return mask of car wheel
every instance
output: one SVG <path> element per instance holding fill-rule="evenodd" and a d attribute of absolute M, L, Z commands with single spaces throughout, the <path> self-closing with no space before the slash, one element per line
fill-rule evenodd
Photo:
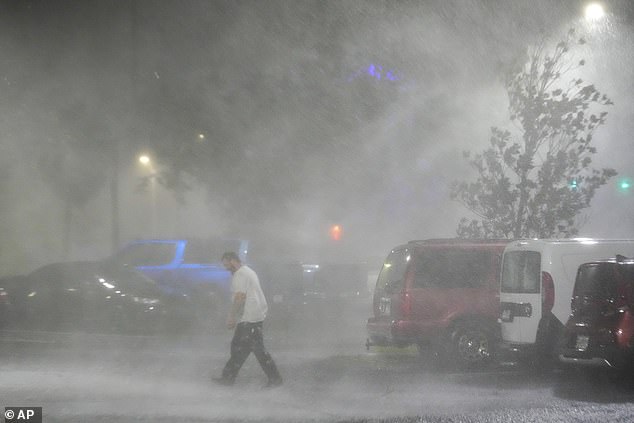
<path fill-rule="evenodd" d="M 483 325 L 470 323 L 464 323 L 458 325 L 452 333 L 451 338 L 451 355 L 457 365 L 464 367 L 481 367 L 487 364 L 491 361 L 493 353 L 493 341 L 490 330 Z"/>

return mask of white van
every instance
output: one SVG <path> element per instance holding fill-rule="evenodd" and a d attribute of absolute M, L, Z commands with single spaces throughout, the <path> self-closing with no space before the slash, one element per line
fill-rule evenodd
<path fill-rule="evenodd" d="M 571 311 L 570 306 L 575 279 L 578 268 L 581 264 L 599 259 L 612 258 L 619 254 L 629 257 L 634 256 L 634 240 L 611 240 L 580 238 L 559 240 L 547 239 L 518 240 L 510 242 L 504 249 L 500 287 L 500 315 L 502 339 L 501 351 L 523 354 L 536 358 L 546 356 L 552 358 L 558 341 Z"/>

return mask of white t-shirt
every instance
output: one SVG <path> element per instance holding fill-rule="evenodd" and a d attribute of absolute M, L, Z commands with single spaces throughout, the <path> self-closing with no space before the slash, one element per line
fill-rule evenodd
<path fill-rule="evenodd" d="M 252 323 L 264 321 L 268 307 L 264 294 L 261 288 L 258 276 L 252 269 L 243 264 L 232 276 L 232 293 L 242 292 L 246 294 L 246 298 L 244 312 L 239 322 L 248 322 Z"/>

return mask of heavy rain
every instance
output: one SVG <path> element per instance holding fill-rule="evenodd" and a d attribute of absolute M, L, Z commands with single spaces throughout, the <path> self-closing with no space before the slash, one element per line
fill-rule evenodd
<path fill-rule="evenodd" d="M 583 110 L 589 116 L 598 104 L 608 115 L 577 123 L 594 128 L 586 134 L 592 159 L 565 181 L 564 190 L 587 194 L 583 183 L 592 183 L 587 204 L 579 200 L 572 216 L 543 238 L 568 234 L 587 239 L 634 239 L 634 165 L 630 151 L 634 125 L 634 4 L 629 0 L 411 0 L 289 1 L 277 0 L 99 1 L 0 0 L 0 406 L 6 421 L 83 422 L 87 421 L 218 422 L 311 421 L 381 422 L 634 421 L 634 377 L 593 368 L 582 371 L 502 357 L 488 337 L 484 366 L 455 365 L 442 351 L 417 341 L 382 344 L 368 335 L 368 319 L 397 312 L 389 283 L 376 282 L 390 251 L 413 240 L 461 238 L 461 219 L 496 219 L 456 195 L 456 182 L 475 182 L 479 173 L 468 159 L 490 147 L 498 127 L 520 138 L 526 127 L 512 112 L 508 74 L 538 46 L 553 52 L 568 35 L 560 88 L 589 85 L 584 102 L 603 101 Z M 233 332 L 224 326 L 231 301 L 229 275 L 222 266 L 221 254 L 232 249 L 258 274 L 268 305 L 263 338 L 285 381 L 280 387 L 262 389 L 268 380 L 254 356 L 247 359 L 232 387 L 214 384 L 229 356 Z M 136 253 L 144 247 L 190 239 L 183 262 L 225 288 L 210 291 L 194 277 L 186 290 L 169 284 L 184 282 L 172 270 Z M 41 407 L 39 416 L 21 421 L 6 412 Z M 533 232 L 506 231 L 493 233 L 492 238 L 533 238 Z M 96 306 L 101 291 L 118 294 L 116 306 Z M 60 273 L 64 298 L 46 285 Z M 500 268 L 491 275 L 498 307 Z M 604 182 L 590 168 L 608 170 Z M 534 164 L 550 157 L 539 149 Z M 566 136 L 555 130 L 550 141 Z M 91 276 L 96 285 L 85 289 Z"/>

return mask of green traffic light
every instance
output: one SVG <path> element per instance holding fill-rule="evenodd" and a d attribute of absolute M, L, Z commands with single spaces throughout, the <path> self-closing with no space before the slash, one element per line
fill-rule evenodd
<path fill-rule="evenodd" d="M 617 184 L 618 190 L 619 191 L 623 193 L 628 193 L 630 190 L 632 186 L 632 182 L 630 178 L 626 178 L 628 179 L 620 179 Z"/>

